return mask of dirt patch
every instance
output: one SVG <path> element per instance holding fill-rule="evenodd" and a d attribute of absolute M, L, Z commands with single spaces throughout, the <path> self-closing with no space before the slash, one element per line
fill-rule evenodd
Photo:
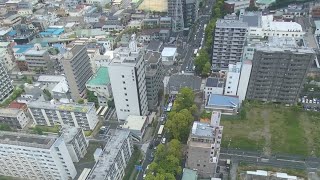
<path fill-rule="evenodd" d="M 143 0 L 143 1 L 138 8 L 140 10 L 151 11 L 162 12 L 166 12 L 168 8 L 168 4 L 167 0 Z"/>
<path fill-rule="evenodd" d="M 309 151 L 311 156 L 315 156 L 315 150 L 314 148 L 315 146 L 313 138 L 308 138 L 311 137 L 312 137 L 312 130 L 314 125 L 313 125 L 305 114 L 302 114 L 299 119 L 300 119 L 300 123 L 305 133 L 305 137 L 307 140 L 307 146 L 309 147 L 307 147 Z"/>
<path fill-rule="evenodd" d="M 264 109 L 261 114 L 262 120 L 263 118 L 264 126 L 263 132 L 265 139 L 265 147 L 263 149 L 264 153 L 266 156 L 270 156 L 271 154 L 271 141 L 270 124 L 269 116 L 270 112 L 266 109 Z"/>

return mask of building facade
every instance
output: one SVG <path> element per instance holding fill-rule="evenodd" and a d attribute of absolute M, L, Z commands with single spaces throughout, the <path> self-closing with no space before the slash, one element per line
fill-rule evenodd
<path fill-rule="evenodd" d="M 244 101 L 246 96 L 247 90 L 247 89 L 250 77 L 252 66 L 252 61 L 250 60 L 246 60 L 242 62 L 241 72 L 240 75 L 238 88 L 237 93 L 237 95 L 239 98 L 240 103 L 242 103 L 243 99 Z"/>
<path fill-rule="evenodd" d="M 224 85 L 225 83 L 223 78 L 220 78 L 208 77 L 206 83 L 204 91 L 204 99 L 206 103 L 208 99 L 208 96 L 211 94 L 218 94 L 222 95 L 224 91 Z"/>
<path fill-rule="evenodd" d="M 184 27 L 187 28 L 191 27 L 194 23 L 198 17 L 199 1 L 197 0 L 184 0 L 184 16 L 183 14 L 184 20 Z"/>
<path fill-rule="evenodd" d="M 115 134 L 106 145 L 103 150 L 101 155 L 100 155 L 99 159 L 92 169 L 89 175 L 88 180 L 97 180 L 95 179 L 104 180 L 121 180 L 124 176 L 125 172 L 124 171 L 128 163 L 133 152 L 133 146 L 131 138 L 130 131 L 118 130 L 115 133 Z"/>
<path fill-rule="evenodd" d="M 219 19 L 216 23 L 216 27 L 214 37 L 213 51 L 212 60 L 212 70 L 216 71 L 219 70 L 227 70 L 230 63 L 231 64 L 235 64 L 241 60 L 242 53 L 245 42 L 246 35 L 248 24 L 239 20 L 231 20 Z"/>
<path fill-rule="evenodd" d="M 68 83 L 71 94 L 72 100 L 77 101 L 86 96 L 86 88 L 85 84 L 93 74 L 91 65 L 90 64 L 90 59 L 87 53 L 86 47 L 83 45 L 75 45 L 70 51 L 66 52 L 64 57 L 61 62 L 64 73 Z"/>
<path fill-rule="evenodd" d="M 66 144 L 67 148 L 73 162 L 78 162 L 86 155 L 88 146 L 89 146 L 89 141 L 86 140 L 85 135 L 82 129 L 80 128 L 73 127 L 69 126 L 64 126 L 61 130 L 62 135 L 61 136 L 64 140 Z"/>
<path fill-rule="evenodd" d="M 147 93 L 148 107 L 149 111 L 151 111 L 156 110 L 159 102 L 158 103 L 160 93 L 163 88 L 163 79 L 164 77 L 163 66 L 161 58 L 161 53 L 157 52 L 147 52 L 144 57 L 144 59 L 146 63 L 146 83 Z"/>
<path fill-rule="evenodd" d="M 50 69 L 53 67 L 53 63 L 50 60 L 49 52 L 45 49 L 41 49 L 41 47 L 37 47 L 37 46 L 25 52 L 24 54 L 28 68 L 28 70 L 45 70 Z"/>
<path fill-rule="evenodd" d="M 43 180 L 74 179 L 77 173 L 75 167 L 69 154 L 65 143 L 62 138 L 59 138 L 55 136 L 45 136 L 8 132 L 0 131 L 0 174 L 6 176 L 10 176 L 25 179 Z"/>
<path fill-rule="evenodd" d="M 1 108 L 0 111 L 0 123 L 6 124 L 13 128 L 17 129 L 21 129 L 25 127 L 29 121 L 29 119 L 26 115 L 23 110 L 19 109 L 11 108 Z"/>
<path fill-rule="evenodd" d="M 145 68 L 145 64 L 143 58 L 144 52 L 138 48 L 135 39 L 135 35 L 133 35 L 129 45 L 129 48 L 125 47 L 121 47 L 115 50 L 115 54 L 113 59 L 108 67 L 112 90 L 116 109 L 118 120 L 126 120 L 128 115 L 137 115 L 142 116 L 146 115 L 148 111 L 147 92 L 146 87 Z"/>
<path fill-rule="evenodd" d="M 315 58 L 315 54 L 313 50 L 303 47 L 298 47 L 294 38 L 269 38 L 269 42 L 267 45 L 263 45 L 256 47 L 252 63 L 252 68 L 248 87 L 246 97 L 248 99 L 254 99 L 263 101 L 278 102 L 289 104 L 294 104 L 298 98 L 300 92 L 303 87 L 307 73 L 311 65 Z"/>
<path fill-rule="evenodd" d="M 12 82 L 8 74 L 4 64 L 2 63 L 4 62 L 0 62 L 0 80 L 1 78 L 0 87 L 0 102 L 4 101 L 11 93 L 12 92 L 14 88 L 12 84 Z"/>
<path fill-rule="evenodd" d="M 172 18 L 172 31 L 177 32 L 179 32 L 183 30 L 184 28 L 184 20 L 183 13 L 184 15 L 183 8 L 183 0 L 169 0 L 167 1 L 168 5 L 168 16 Z"/>
<path fill-rule="evenodd" d="M 223 128 L 220 124 L 221 113 L 217 112 L 212 112 L 211 121 L 212 122 L 208 123 L 194 122 L 192 128 L 187 144 L 188 146 L 187 154 L 186 167 L 190 169 L 197 170 L 198 174 L 200 178 L 210 178 L 214 177 L 218 163 L 220 152 L 220 148 L 222 137 Z"/>
<path fill-rule="evenodd" d="M 92 130 L 97 126 L 98 118 L 96 114 L 96 110 L 93 103 L 81 104 L 74 104 L 70 103 L 68 104 L 48 102 L 32 101 L 27 104 L 29 112 L 33 120 L 36 125 L 50 126 L 59 125 L 67 125 L 75 127 L 79 127 L 85 130 Z"/>
<path fill-rule="evenodd" d="M 225 90 L 224 94 L 227 95 L 234 95 L 234 97 L 237 93 L 239 82 L 241 67 L 241 62 L 237 62 L 236 64 L 229 64 L 229 68 L 227 73 L 226 76 L 227 76 L 225 86 Z"/>

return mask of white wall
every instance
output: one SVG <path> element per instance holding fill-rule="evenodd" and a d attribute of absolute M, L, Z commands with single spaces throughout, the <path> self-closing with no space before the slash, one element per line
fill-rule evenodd
<path fill-rule="evenodd" d="M 244 61 L 242 65 L 240 78 L 239 83 L 237 94 L 238 97 L 239 95 L 239 101 L 240 103 L 245 99 L 248 85 L 250 77 L 252 65 L 252 61 Z"/>
<path fill-rule="evenodd" d="M 209 95 L 212 94 L 218 94 L 223 95 L 223 92 L 224 88 L 222 87 L 205 87 L 205 91 L 204 89 L 205 95 L 205 103 L 207 100 Z"/>
<path fill-rule="evenodd" d="M 241 62 L 239 62 L 235 65 L 233 64 L 229 64 L 229 68 L 227 74 L 227 79 L 226 81 L 224 94 L 227 95 L 236 95 L 237 93 L 238 86 L 240 74 L 241 66 Z"/>
<path fill-rule="evenodd" d="M 28 123 L 29 121 L 29 119 L 22 110 L 18 113 L 18 114 L 17 118 L 19 122 L 19 123 L 23 129 Z"/>

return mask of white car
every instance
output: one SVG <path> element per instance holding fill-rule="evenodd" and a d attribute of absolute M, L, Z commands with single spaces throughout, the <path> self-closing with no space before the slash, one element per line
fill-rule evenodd
<path fill-rule="evenodd" d="M 166 138 L 162 138 L 162 139 L 161 143 L 164 144 L 166 143 Z"/>

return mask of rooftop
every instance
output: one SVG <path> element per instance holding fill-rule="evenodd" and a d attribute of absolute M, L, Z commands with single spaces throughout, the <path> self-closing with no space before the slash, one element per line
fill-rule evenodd
<path fill-rule="evenodd" d="M 11 102 L 9 106 L 8 107 L 8 108 L 21 109 L 26 107 L 26 104 L 25 103 L 21 103 L 17 102 L 13 101 L 15 102 Z"/>
<path fill-rule="evenodd" d="M 174 56 L 177 50 L 177 48 L 169 47 L 165 47 L 162 52 L 161 55 L 165 57 L 169 57 Z"/>
<path fill-rule="evenodd" d="M 64 29 L 62 28 L 49 28 L 44 31 L 39 33 L 39 35 L 46 36 L 55 35 L 59 35 L 63 33 L 64 31 Z"/>
<path fill-rule="evenodd" d="M 219 95 L 217 94 L 210 94 L 209 97 L 207 105 L 210 106 L 217 106 L 234 107 L 238 107 L 239 105 L 239 98 L 236 96 Z"/>
<path fill-rule="evenodd" d="M 197 180 L 198 174 L 197 176 L 197 171 L 185 168 L 183 170 L 183 175 L 181 180 Z"/>
<path fill-rule="evenodd" d="M 161 54 L 157 52 L 147 52 L 144 56 L 144 60 L 148 63 L 158 63 L 161 57 Z"/>
<path fill-rule="evenodd" d="M 24 54 L 26 55 L 35 56 L 35 55 L 38 56 L 43 56 L 46 52 L 47 54 L 47 50 L 46 49 L 40 50 L 32 49 L 27 50 Z"/>
<path fill-rule="evenodd" d="M 246 28 L 248 27 L 248 23 L 247 22 L 243 22 L 239 20 L 233 20 L 219 19 L 218 21 L 217 19 L 216 26 L 216 27 L 220 28 L 224 27 L 222 28 Z"/>
<path fill-rule="evenodd" d="M 212 126 L 211 126 L 207 123 L 203 123 L 196 121 L 193 123 L 191 135 L 194 136 L 209 137 L 214 138 L 214 130 Z"/>
<path fill-rule="evenodd" d="M 0 131 L 0 144 L 4 144 L 20 146 L 33 147 L 35 148 L 48 149 L 52 146 L 57 139 L 57 137 L 55 136 L 45 136 L 26 134 L 14 132 L 10 132 Z"/>
<path fill-rule="evenodd" d="M 241 16 L 242 21 L 248 23 L 248 26 L 251 27 L 261 27 L 261 21 L 262 13 L 260 12 L 245 12 L 245 14 Z"/>
<path fill-rule="evenodd" d="M 14 108 L 0 108 L 0 116 L 7 117 L 16 117 L 17 115 L 21 110 Z"/>
<path fill-rule="evenodd" d="M 106 145 L 103 150 L 102 154 L 100 156 L 98 161 L 92 169 L 92 170 L 88 178 L 89 179 L 94 180 L 99 179 L 105 179 L 108 173 L 108 172 L 112 170 L 111 167 L 115 162 L 117 154 L 121 152 L 121 147 L 125 141 L 129 138 L 130 134 L 130 131 L 120 130 L 116 130 L 115 135 L 116 136 L 112 136 L 110 140 Z"/>
<path fill-rule="evenodd" d="M 147 116 L 143 116 L 129 115 L 126 120 L 125 124 L 121 127 L 124 128 L 131 130 L 138 130 L 140 131 L 143 127 L 147 119 Z"/>
<path fill-rule="evenodd" d="M 302 26 L 299 23 L 295 22 L 283 22 L 273 21 L 273 15 L 265 15 L 267 16 L 262 16 L 262 28 L 267 29 L 270 31 L 288 31 L 303 32 Z"/>
<path fill-rule="evenodd" d="M 161 47 L 163 43 L 161 41 L 157 41 L 153 40 L 152 42 L 151 40 L 146 49 L 148 51 L 160 51 Z"/>
<path fill-rule="evenodd" d="M 206 86 L 207 87 L 224 87 L 224 79 L 222 78 L 217 78 L 209 77 L 208 79 L 207 77 Z"/>
<path fill-rule="evenodd" d="M 269 5 L 276 1 L 277 0 L 257 0 L 256 3 L 258 4 Z"/>
<path fill-rule="evenodd" d="M 110 83 L 109 73 L 108 72 L 108 68 L 106 67 L 101 67 L 97 70 L 96 75 L 95 73 L 87 83 L 89 85 L 106 85 Z"/>
<path fill-rule="evenodd" d="M 82 129 L 80 128 L 69 126 L 64 126 L 61 130 L 62 135 L 61 135 L 65 142 L 66 143 L 68 143 L 73 140 L 76 135 L 77 135 L 79 131 L 82 131 Z"/>
<path fill-rule="evenodd" d="M 88 102 L 87 104 L 83 104 L 61 103 L 56 103 L 44 101 L 33 101 L 28 103 L 28 107 L 31 108 L 35 108 L 48 109 L 65 111 L 74 112 L 86 113 L 92 108 L 94 108 L 94 103 Z"/>
<path fill-rule="evenodd" d="M 55 82 L 57 83 L 65 79 L 65 77 L 60 75 L 40 75 L 38 78 L 38 82 Z"/>
<path fill-rule="evenodd" d="M 181 89 L 179 88 L 188 87 L 195 91 L 196 90 L 200 90 L 201 82 L 201 78 L 197 76 L 181 74 L 175 74 L 171 76 L 169 80 L 168 85 L 170 91 L 178 91 Z"/>

